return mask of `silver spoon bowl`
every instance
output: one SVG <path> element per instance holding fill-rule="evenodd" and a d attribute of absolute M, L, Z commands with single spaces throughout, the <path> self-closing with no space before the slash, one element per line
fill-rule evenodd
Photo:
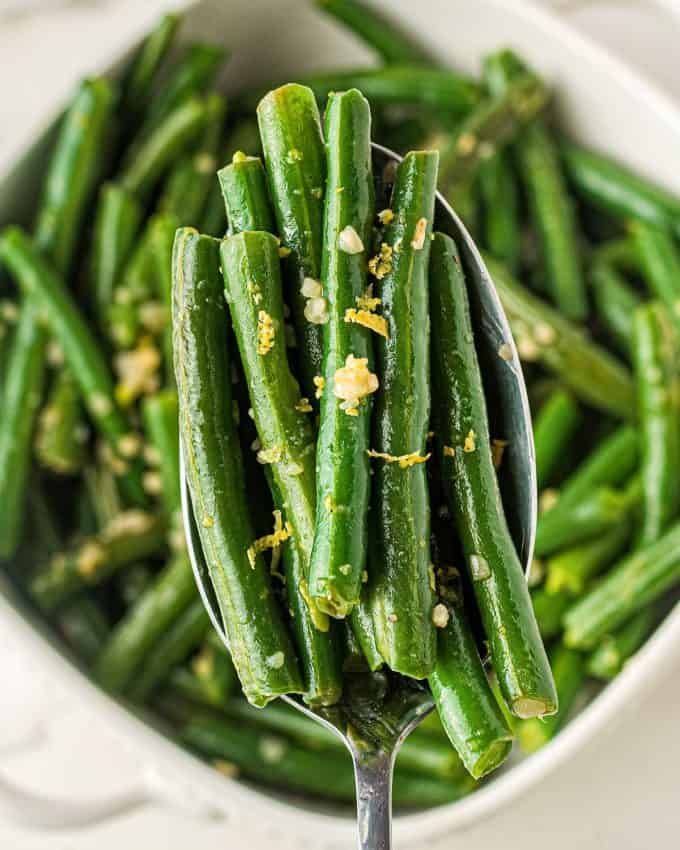
<path fill-rule="evenodd" d="M 481 364 L 492 432 L 511 435 L 504 457 L 500 481 L 506 515 L 516 548 L 528 574 L 534 544 L 537 510 L 535 459 L 530 415 L 526 389 L 517 353 L 502 306 L 479 252 L 461 221 L 439 192 L 436 201 L 435 223 L 438 230 L 448 233 L 456 241 L 465 270 L 477 351 Z M 339 736 L 348 748 L 353 761 L 356 785 L 359 850 L 390 850 L 392 817 L 391 794 L 394 762 L 402 742 L 434 708 L 429 690 L 419 683 L 391 673 L 376 672 L 347 673 L 342 701 L 331 708 L 312 709 L 297 696 L 283 696 L 286 702 Z M 189 556 L 201 597 L 215 629 L 228 649 L 228 644 L 219 609 L 208 574 L 194 517 L 180 445 L 182 512 Z M 373 144 L 374 169 L 387 189 L 400 157 L 386 148 Z"/>

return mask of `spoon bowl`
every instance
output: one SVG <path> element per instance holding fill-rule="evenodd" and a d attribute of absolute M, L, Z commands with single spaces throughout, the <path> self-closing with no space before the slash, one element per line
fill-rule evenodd
<path fill-rule="evenodd" d="M 512 435 L 506 452 L 500 481 L 507 518 L 514 542 L 527 575 L 532 556 L 537 513 L 535 458 L 528 400 L 518 356 L 505 314 L 480 254 L 462 222 L 441 194 L 436 193 L 435 228 L 449 234 L 457 243 L 465 270 L 477 351 L 484 376 L 484 385 L 493 432 Z M 434 708 L 432 696 L 424 685 L 393 673 L 380 671 L 347 673 L 343 697 L 339 704 L 326 708 L 312 708 L 295 696 L 283 696 L 284 701 L 341 737 L 350 752 L 354 766 L 357 798 L 358 844 L 360 850 L 388 850 L 391 846 L 391 791 L 394 762 L 402 742 Z M 180 443 L 180 467 L 183 522 L 189 556 L 200 595 L 215 629 L 228 649 L 228 642 L 204 559 L 185 472 L 183 451 Z M 386 148 L 373 143 L 374 169 L 383 190 L 387 191 L 400 157 Z"/>

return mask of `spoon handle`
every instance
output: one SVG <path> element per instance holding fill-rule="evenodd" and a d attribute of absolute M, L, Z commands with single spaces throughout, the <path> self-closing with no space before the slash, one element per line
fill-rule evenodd
<path fill-rule="evenodd" d="M 359 850 L 391 850 L 392 842 L 392 784 L 395 753 L 379 751 L 376 753 L 353 754 L 357 802 L 358 846 Z"/>

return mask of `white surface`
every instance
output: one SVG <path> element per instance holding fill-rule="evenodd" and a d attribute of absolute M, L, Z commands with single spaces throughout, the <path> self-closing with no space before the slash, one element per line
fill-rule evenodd
<path fill-rule="evenodd" d="M 680 812 L 672 805 L 677 795 L 676 767 L 680 759 L 680 740 L 674 731 L 680 700 L 680 677 L 671 676 L 667 684 L 653 693 L 609 735 L 587 746 L 569 765 L 547 779 L 540 789 L 469 831 L 438 846 L 473 850 L 550 848 L 615 848 L 670 847 L 680 831 Z M 133 763 L 94 714 L 81 708 L 33 669 L 30 656 L 18 646 L 10 646 L 0 622 L 0 669 L 4 671 L 0 698 L 0 770 L 13 779 L 52 793 L 86 793 L 90 796 L 122 788 Z M 127 36 L 169 3 L 125 0 L 101 1 L 97 4 L 74 3 L 38 17 L 0 21 L 0 54 L 3 69 L 12 69 L 0 79 L 0 156 L 16 148 L 22 127 L 41 115 L 41 105 L 52 93 L 67 93 L 78 74 L 96 66 L 101 44 L 125 43 Z M 148 807 L 108 825 L 87 832 L 40 836 L 0 825 L 0 846 L 15 850 L 102 848 L 119 848 L 123 842 L 150 850 L 199 846 L 208 850 L 239 841 L 237 832 L 224 823 L 211 823 Z M 642 4 L 612 3 L 596 9 L 581 8 L 572 15 L 579 25 L 616 47 L 668 89 L 680 96 L 680 80 L 674 80 L 677 31 Z M 310 850 L 319 846 L 310 835 Z M 21 748 L 27 737 L 33 746 Z"/>

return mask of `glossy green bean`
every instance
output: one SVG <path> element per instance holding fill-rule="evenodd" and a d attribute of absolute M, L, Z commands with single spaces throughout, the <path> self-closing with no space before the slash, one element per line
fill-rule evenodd
<path fill-rule="evenodd" d="M 485 399 L 470 317 L 464 276 L 455 245 L 449 237 L 436 233 L 431 258 L 430 283 L 434 329 L 433 339 L 434 388 L 438 402 L 438 426 L 440 430 L 442 474 L 444 486 L 464 550 L 466 563 L 490 648 L 491 659 L 505 700 L 512 713 L 519 717 L 551 714 L 557 709 L 557 700 L 548 662 L 534 615 L 526 582 L 506 521 L 492 457 Z"/>
<path fill-rule="evenodd" d="M 577 404 L 570 394 L 558 388 L 544 403 L 534 421 L 534 439 L 537 477 L 539 490 L 547 485 L 556 465 L 580 427 L 582 422 L 582 414 Z"/>
<path fill-rule="evenodd" d="M 342 381 L 351 370 L 349 364 L 360 360 L 368 371 L 372 364 L 371 330 L 347 319 L 357 313 L 357 304 L 365 295 L 368 280 L 367 259 L 375 210 L 371 145 L 371 117 L 368 103 L 360 92 L 353 89 L 331 96 L 326 109 L 325 132 L 327 159 L 327 180 L 322 268 L 323 294 L 313 297 L 324 298 L 329 320 L 323 325 L 324 358 L 323 363 L 324 392 L 322 398 L 316 458 L 316 520 L 309 572 L 309 588 L 320 609 L 333 617 L 345 618 L 359 600 L 366 563 L 368 510 L 370 493 L 369 458 L 372 399 L 361 387 L 355 387 L 355 398 L 344 390 Z M 344 238 L 351 231 L 358 243 L 348 252 Z"/>
<path fill-rule="evenodd" d="M 551 594 L 566 593 L 575 597 L 584 594 L 591 579 L 609 565 L 622 552 L 630 538 L 632 530 L 629 523 L 621 522 L 600 536 L 560 551 L 547 560 L 545 589 Z"/>
<path fill-rule="evenodd" d="M 501 152 L 483 162 L 479 169 L 479 188 L 483 209 L 483 222 L 482 231 L 485 246 L 492 256 L 503 262 L 511 271 L 516 271 L 519 264 L 521 244 L 519 199 L 517 183 L 507 152 Z"/>
<path fill-rule="evenodd" d="M 658 620 L 658 612 L 653 604 L 642 609 L 612 634 L 606 635 L 588 658 L 587 663 L 587 671 L 590 676 L 606 681 L 610 681 L 618 675 L 630 659 L 646 641 Z"/>
<path fill-rule="evenodd" d="M 659 303 L 650 303 L 640 307 L 634 316 L 633 331 L 633 349 L 637 387 L 641 453 L 641 473 L 643 490 L 642 521 L 640 544 L 653 543 L 676 517 L 680 508 L 680 478 L 677 473 L 680 462 L 680 377 L 678 361 L 680 354 L 677 332 L 666 309 Z"/>
<path fill-rule="evenodd" d="M 680 329 L 680 253 L 676 246 L 673 231 L 669 227 L 650 224 L 643 221 L 633 221 L 629 227 L 638 256 L 643 278 L 654 297 L 663 302 L 676 326 Z"/>
<path fill-rule="evenodd" d="M 229 232 L 233 234 L 251 230 L 275 233 L 276 228 L 268 192 L 266 176 L 261 159 L 239 151 L 234 154 L 231 164 L 217 172 L 226 210 Z"/>
<path fill-rule="evenodd" d="M 558 593 L 549 593 L 543 586 L 531 592 L 532 604 L 541 635 L 546 642 L 562 633 L 562 618 L 574 600 L 570 593 L 562 591 Z"/>
<path fill-rule="evenodd" d="M 247 509 L 240 451 L 233 418 L 225 304 L 219 273 L 219 242 L 185 227 L 177 232 L 173 261 L 173 315 L 175 366 L 180 406 L 180 430 L 193 509 L 211 579 L 221 611 L 232 657 L 246 697 L 261 706 L 279 694 L 301 691 L 295 653 L 281 615 L 264 560 L 253 550 L 249 559 L 254 536 Z"/>
<path fill-rule="evenodd" d="M 38 418 L 35 441 L 35 453 L 42 466 L 61 475 L 73 475 L 81 469 L 85 458 L 88 431 L 83 421 L 80 395 L 72 374 L 68 369 L 62 369 L 55 376 L 46 401 Z"/>
<path fill-rule="evenodd" d="M 642 303 L 640 296 L 613 265 L 599 258 L 591 267 L 589 274 L 596 314 L 605 327 L 611 340 L 619 351 L 630 360 L 632 355 L 633 317 L 636 310 Z"/>
<path fill-rule="evenodd" d="M 142 411 L 145 432 L 157 458 L 157 465 L 162 484 L 162 499 L 167 515 L 172 519 L 176 517 L 180 509 L 179 432 L 179 404 L 177 394 L 174 390 L 165 390 L 156 394 L 148 396 L 143 400 Z"/>

